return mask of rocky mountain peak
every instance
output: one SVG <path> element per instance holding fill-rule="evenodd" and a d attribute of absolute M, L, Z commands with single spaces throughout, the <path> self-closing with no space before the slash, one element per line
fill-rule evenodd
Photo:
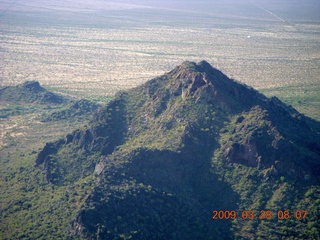
<path fill-rule="evenodd" d="M 166 90 L 174 97 L 181 96 L 183 100 L 192 99 L 197 103 L 201 103 L 212 104 L 219 108 L 227 110 L 231 112 L 239 112 L 250 108 L 256 104 L 263 104 L 267 99 L 267 98 L 255 90 L 228 77 L 220 71 L 212 66 L 206 61 L 202 61 L 198 63 L 186 61 L 164 76 L 167 79 L 171 79 L 167 81 Z M 155 90 L 151 93 L 157 92 Z"/>
<path fill-rule="evenodd" d="M 28 89 L 35 92 L 45 91 L 45 89 L 41 87 L 39 82 L 37 81 L 28 81 L 24 82 L 24 83 L 20 85 L 22 89 L 23 88 Z"/>
<path fill-rule="evenodd" d="M 249 194 L 260 204 L 258 209 L 268 209 L 267 200 L 271 205 L 275 203 L 272 191 L 264 191 L 264 186 L 271 186 L 279 192 L 283 191 L 283 181 L 293 182 L 298 180 L 305 185 L 319 182 L 320 161 L 319 123 L 299 115 L 276 98 L 269 99 L 255 90 L 231 79 L 205 61 L 199 63 L 185 62 L 168 73 L 131 90 L 119 94 L 104 107 L 97 111 L 88 126 L 69 134 L 65 138 L 46 145 L 36 158 L 36 166 L 44 169 L 48 182 L 54 185 L 68 185 L 92 175 L 95 180 L 95 185 L 78 211 L 71 225 L 71 232 L 81 238 L 120 239 L 118 229 L 130 234 L 136 239 L 154 239 L 157 232 L 157 239 L 169 238 L 162 233 L 179 232 L 178 237 L 171 239 L 210 239 L 218 234 L 218 226 L 213 224 L 210 214 L 213 209 L 234 209 L 238 206 L 232 204 L 238 202 L 241 209 L 257 208 L 256 204 L 243 200 L 243 194 Z M 228 225 L 221 225 L 221 232 L 227 232 Z M 264 202 L 255 196 L 264 196 Z M 229 235 L 220 239 L 232 239 Z M 144 209 L 154 209 L 147 213 Z M 277 209 L 284 209 L 281 204 Z M 204 208 L 208 215 L 202 213 Z M 195 232 L 201 235 L 192 236 Z M 186 232 L 185 225 L 190 232 Z"/>
<path fill-rule="evenodd" d="M 185 62 L 182 64 L 169 74 L 172 79 L 167 87 L 170 93 L 176 96 L 180 96 L 184 99 L 191 97 L 195 98 L 197 102 L 201 100 L 208 102 L 213 101 L 216 93 L 213 85 L 211 81 L 207 76 L 207 71 L 214 69 L 209 65 L 211 67 L 205 67 L 205 62 L 198 64 L 191 62 Z"/>

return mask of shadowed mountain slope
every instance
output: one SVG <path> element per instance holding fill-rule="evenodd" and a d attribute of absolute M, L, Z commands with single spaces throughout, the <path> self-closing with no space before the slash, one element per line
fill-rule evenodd
<path fill-rule="evenodd" d="M 92 175 L 95 180 L 95 186 L 79 208 L 77 213 L 70 226 L 70 234 L 86 238 L 111 239 L 220 239 L 295 236 L 302 239 L 308 234 L 317 234 L 303 222 L 280 222 L 276 217 L 266 223 L 258 218 L 251 220 L 212 220 L 212 210 L 236 210 L 240 215 L 243 209 L 253 209 L 258 212 L 264 209 L 289 209 L 293 211 L 299 206 L 314 209 L 319 205 L 305 201 L 304 194 L 312 189 L 319 189 L 310 193 L 311 198 L 316 198 L 319 193 L 320 155 L 320 124 L 304 116 L 275 97 L 269 99 L 255 90 L 229 78 L 206 62 L 197 63 L 185 62 L 168 73 L 131 90 L 117 94 L 114 100 L 98 111 L 85 129 L 78 130 L 53 143 L 47 143 L 36 159 L 36 166 L 43 168 L 48 182 L 58 186 L 68 185 L 83 178 Z M 308 220 L 319 226 L 318 215 L 313 215 Z M 274 231 L 275 226 L 280 226 Z"/>

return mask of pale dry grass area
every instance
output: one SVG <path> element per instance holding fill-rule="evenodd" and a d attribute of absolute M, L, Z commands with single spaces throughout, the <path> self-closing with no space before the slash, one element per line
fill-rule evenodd
<path fill-rule="evenodd" d="M 0 86 L 15 85 L 28 80 L 36 80 L 46 86 L 77 96 L 98 96 L 113 95 L 117 91 L 131 88 L 168 71 L 185 60 L 198 61 L 205 59 L 229 76 L 258 89 L 297 85 L 301 84 L 314 85 L 320 85 L 320 25 L 303 24 L 292 26 L 280 23 L 273 23 L 272 27 L 264 29 L 239 27 L 227 28 L 180 27 L 160 26 L 153 27 L 147 26 L 136 28 L 91 28 L 63 26 L 14 26 L 4 23 L 0 23 L 1 35 L 0 62 L 1 60 Z"/>
<path fill-rule="evenodd" d="M 3 119 L 0 118 L 0 153 L 13 152 L 22 152 L 29 153 L 32 151 L 37 151 L 44 146 L 45 143 L 55 140 L 66 135 L 66 133 L 74 131 L 77 127 L 81 127 L 83 124 L 79 123 L 63 121 L 45 123 L 41 122 L 37 119 L 39 113 L 31 113 L 28 114 L 13 116 Z M 0 158 L 1 160 L 1 153 Z"/>
<path fill-rule="evenodd" d="M 0 119 L 0 150 L 8 144 L 6 141 L 10 135 L 10 133 L 16 126 L 17 128 L 17 123 L 16 123 L 11 120 L 6 120 Z"/>

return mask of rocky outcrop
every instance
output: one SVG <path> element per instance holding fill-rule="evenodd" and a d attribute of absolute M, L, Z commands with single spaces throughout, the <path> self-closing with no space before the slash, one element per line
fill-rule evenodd
<path fill-rule="evenodd" d="M 307 150 L 309 145 L 319 146 L 316 139 L 309 139 L 312 134 L 316 138 L 317 133 L 310 131 L 308 126 L 305 126 L 306 122 L 301 119 L 299 128 L 305 130 L 296 136 L 298 120 L 290 116 L 290 112 L 295 113 L 295 110 L 286 111 L 284 107 L 278 111 L 273 108 L 264 108 L 264 105 L 254 107 L 250 111 L 242 113 L 240 116 L 235 116 L 232 124 L 228 130 L 230 137 L 223 143 L 224 155 L 225 160 L 230 163 L 235 163 L 242 164 L 260 169 L 268 169 L 273 166 L 278 173 L 295 177 L 303 178 L 307 175 L 312 175 L 316 176 L 319 171 L 319 154 L 316 150 L 310 155 Z M 284 104 L 277 99 L 277 108 Z M 294 130 L 288 138 L 288 129 Z M 308 138 L 303 137 L 308 131 Z M 276 111 L 280 115 L 275 115 Z"/>
<path fill-rule="evenodd" d="M 63 140 L 61 140 L 51 143 L 46 143 L 45 147 L 38 153 L 37 157 L 35 163 L 36 161 L 36 166 L 37 166 L 44 163 L 46 158 L 51 155 L 56 153 L 61 146 L 65 143 Z"/>
<path fill-rule="evenodd" d="M 103 156 L 112 153 L 115 147 L 123 143 L 127 131 L 126 116 L 123 101 L 121 100 L 113 100 L 106 107 L 101 109 L 96 113 L 91 122 L 90 127 L 80 130 L 81 129 L 75 131 L 64 138 L 52 143 L 47 143 L 43 149 L 39 153 L 36 159 L 36 166 L 42 166 L 45 170 L 48 181 L 54 184 L 63 184 L 64 180 L 69 178 L 67 174 L 76 175 L 72 180 L 76 179 L 84 175 L 83 170 L 86 176 L 87 175 L 93 172 L 95 167 L 95 162 L 99 161 L 99 157 L 94 157 L 89 161 L 90 156 L 95 155 Z M 67 155 L 59 155 L 60 149 L 67 149 Z M 75 171 L 79 171 L 79 167 L 81 170 L 76 174 L 74 174 Z M 55 175 L 49 174 L 55 172 Z M 52 172 L 53 166 L 55 170 Z M 56 173 L 59 172 L 60 176 Z"/>

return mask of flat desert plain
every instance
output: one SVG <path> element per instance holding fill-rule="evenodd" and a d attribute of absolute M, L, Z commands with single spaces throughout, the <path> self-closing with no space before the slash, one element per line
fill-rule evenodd
<path fill-rule="evenodd" d="M 0 0 L 0 86 L 15 85 L 28 80 L 37 80 L 45 87 L 53 91 L 69 95 L 97 100 L 114 95 L 117 91 L 131 88 L 168 71 L 185 60 L 197 61 L 206 60 L 232 78 L 251 86 L 270 96 L 275 95 L 307 115 L 320 119 L 319 109 L 320 105 L 320 2 L 315 0 L 297 1 L 268 1 L 264 0 L 256 1 L 243 0 L 181 1 L 130 0 L 125 1 L 43 0 L 36 1 L 26 0 Z"/>

